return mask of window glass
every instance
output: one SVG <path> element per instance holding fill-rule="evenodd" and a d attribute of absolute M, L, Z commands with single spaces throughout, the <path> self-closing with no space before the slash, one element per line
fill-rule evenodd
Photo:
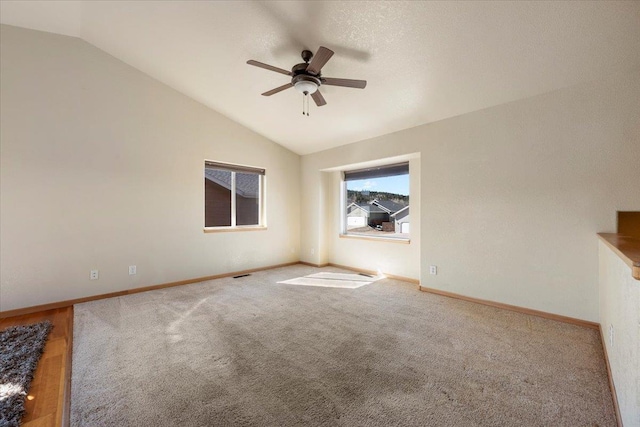
<path fill-rule="evenodd" d="M 249 173 L 236 173 L 235 187 L 236 207 L 236 225 L 259 225 L 259 207 L 260 179 L 260 175 Z"/>
<path fill-rule="evenodd" d="M 218 169 L 206 168 L 205 171 L 205 226 L 210 227 L 231 226 L 231 194 L 232 172 Z"/>

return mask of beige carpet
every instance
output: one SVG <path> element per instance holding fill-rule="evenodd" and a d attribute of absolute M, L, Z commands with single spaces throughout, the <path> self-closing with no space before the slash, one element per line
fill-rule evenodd
<path fill-rule="evenodd" d="M 256 273 L 244 278 L 218 280 L 75 305 L 71 414 L 72 426 L 432 426 L 615 426 L 615 421 L 598 331 L 420 292 L 412 285 L 386 278 L 356 289 L 347 289 L 277 284 L 277 282 L 322 271 L 341 272 L 333 267 L 320 270 L 301 265 Z"/>

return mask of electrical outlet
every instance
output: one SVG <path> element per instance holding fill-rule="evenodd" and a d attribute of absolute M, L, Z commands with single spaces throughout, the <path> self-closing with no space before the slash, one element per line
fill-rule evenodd
<path fill-rule="evenodd" d="M 136 275 L 137 271 L 137 269 L 136 265 L 130 265 L 129 268 L 129 275 Z"/>
<path fill-rule="evenodd" d="M 437 275 L 437 266 L 433 265 L 429 267 L 429 274 L 432 275 Z"/>
<path fill-rule="evenodd" d="M 98 280 L 99 278 L 99 270 L 91 270 L 90 273 L 90 280 Z"/>
<path fill-rule="evenodd" d="M 311 255 L 314 255 L 315 254 L 315 250 L 312 248 L 310 251 Z"/>
<path fill-rule="evenodd" d="M 614 328 L 612 324 L 611 324 L 609 328 L 609 332 L 610 346 L 613 347 L 614 343 Z"/>

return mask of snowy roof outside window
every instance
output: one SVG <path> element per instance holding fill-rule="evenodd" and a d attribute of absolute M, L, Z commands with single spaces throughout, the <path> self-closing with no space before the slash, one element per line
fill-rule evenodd
<path fill-rule="evenodd" d="M 398 211 L 404 208 L 405 206 L 401 204 L 388 200 L 378 200 L 376 199 L 371 202 L 371 205 L 375 205 L 379 207 L 384 211 L 389 213 L 393 213 Z"/>
<path fill-rule="evenodd" d="M 259 190 L 259 176 L 260 175 L 236 172 L 236 193 L 245 198 L 258 198 Z M 231 172 L 217 169 L 205 168 L 205 178 L 229 190 L 231 189 Z"/>

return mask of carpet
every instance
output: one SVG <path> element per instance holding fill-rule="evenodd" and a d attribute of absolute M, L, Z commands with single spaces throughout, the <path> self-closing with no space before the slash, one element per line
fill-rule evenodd
<path fill-rule="evenodd" d="M 616 426 L 599 332 L 582 327 L 417 291 L 415 285 L 387 278 L 356 289 L 276 285 L 280 281 L 320 272 L 350 273 L 333 267 L 320 269 L 299 265 L 258 272 L 244 278 L 227 278 L 75 305 L 71 410 L 71 426 L 519 426 Z"/>
<path fill-rule="evenodd" d="M 7 427 L 19 426 L 24 410 L 24 401 L 30 386 L 38 362 L 43 352 L 47 337 L 52 326 L 49 321 L 30 325 L 10 327 L 0 332 L 0 426 Z"/>
<path fill-rule="evenodd" d="M 380 275 L 374 276 L 370 275 L 347 273 L 325 272 L 321 272 L 304 276 L 277 282 L 280 284 L 285 284 L 307 286 L 315 286 L 341 288 L 355 289 L 369 284 L 375 281 L 383 279 L 385 277 Z"/>

